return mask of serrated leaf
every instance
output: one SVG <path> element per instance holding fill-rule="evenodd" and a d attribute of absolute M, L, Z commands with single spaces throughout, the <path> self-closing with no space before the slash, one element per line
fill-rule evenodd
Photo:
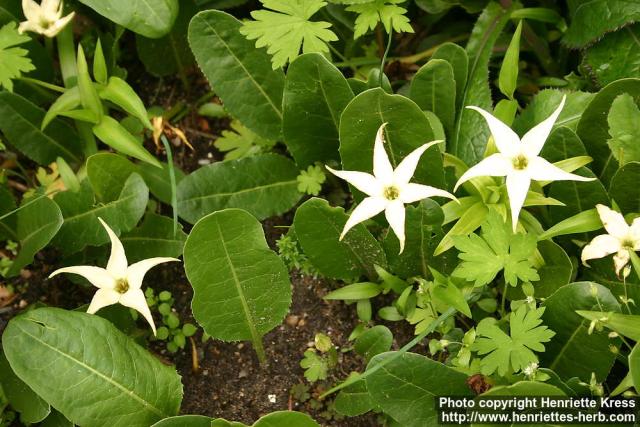
<path fill-rule="evenodd" d="M 238 208 L 245 209 L 261 220 L 271 216 L 281 214 L 292 208 L 299 200 L 302 195 L 297 189 L 297 169 L 291 160 L 275 154 L 264 154 L 237 160 L 217 163 L 201 168 L 185 177 L 178 186 L 177 190 L 179 215 L 188 222 L 194 223 L 207 214 L 227 208 Z M 252 171 L 249 173 L 240 173 L 240 171 Z"/>
<path fill-rule="evenodd" d="M 224 160 L 234 160 L 258 154 L 275 145 L 274 142 L 260 137 L 244 126 L 238 120 L 231 121 L 231 130 L 223 130 L 221 136 L 214 142 L 214 146 L 219 150 L 224 153 Z"/>
<path fill-rule="evenodd" d="M 640 70 L 638 66 L 640 63 L 640 24 L 634 24 L 623 28 L 611 33 L 607 34 L 595 44 L 587 49 L 583 57 L 583 63 L 600 86 L 604 86 L 616 80 L 627 77 L 640 77 Z"/>
<path fill-rule="evenodd" d="M 509 319 L 510 331 L 508 335 L 498 327 L 492 319 L 486 319 L 480 322 L 476 328 L 477 337 L 471 349 L 483 357 L 480 363 L 481 371 L 484 375 L 490 375 L 497 371 L 499 375 L 504 376 L 510 371 L 516 373 L 520 371 L 532 363 L 537 363 L 538 359 L 534 352 L 544 352 L 546 347 L 541 343 L 547 343 L 556 333 L 542 324 L 541 318 L 546 308 L 529 309 L 527 305 L 523 304 L 516 310 L 512 312 Z"/>
<path fill-rule="evenodd" d="M 271 10 L 262 10 L 250 12 L 255 21 L 246 21 L 239 31 L 250 40 L 256 40 L 256 48 L 268 47 L 267 51 L 272 57 L 272 62 L 274 70 L 282 67 L 296 58 L 300 52 L 307 53 L 317 52 L 322 53 L 329 53 L 328 42 L 339 40 L 329 28 L 332 24 L 324 21 L 314 22 L 309 20 L 315 13 L 326 5 L 326 1 L 318 0 L 260 0 L 264 7 Z"/>
<path fill-rule="evenodd" d="M 35 68 L 28 56 L 28 50 L 16 46 L 29 42 L 31 40 L 29 36 L 18 33 L 15 22 L 11 22 L 0 28 L 0 87 L 5 87 L 9 92 L 13 91 L 13 85 L 12 80 L 18 78 L 24 73 L 35 70 Z"/>
<path fill-rule="evenodd" d="M 30 387 L 75 424 L 102 427 L 145 427 L 165 417 L 177 414 L 182 397 L 182 384 L 174 368 L 165 365 L 104 319 L 98 316 L 55 308 L 43 308 L 30 311 L 11 320 L 3 335 L 3 347 L 12 369 Z"/>
<path fill-rule="evenodd" d="M 326 180 L 326 176 L 321 167 L 312 165 L 305 170 L 301 171 L 297 178 L 298 184 L 298 191 L 311 195 L 317 196 L 320 192 L 322 185 Z"/>
<path fill-rule="evenodd" d="M 300 365 L 304 370 L 304 377 L 310 382 L 315 382 L 319 380 L 323 380 L 327 378 L 328 370 L 327 362 L 313 350 L 311 349 L 305 351 L 303 359 L 300 361 Z"/>
<path fill-rule="evenodd" d="M 592 0 L 587 2 L 582 1 L 577 3 L 576 7 L 571 9 L 571 24 L 564 36 L 563 42 L 573 48 L 583 47 L 595 41 L 600 38 L 605 34 L 633 22 L 640 21 L 640 3 L 623 0 Z"/>
<path fill-rule="evenodd" d="M 383 25 L 386 31 L 389 35 L 393 31 L 399 33 L 404 32 L 413 33 L 414 31 L 407 16 L 404 16 L 408 11 L 404 8 L 397 5 L 403 3 L 407 0 L 373 0 L 365 3 L 353 4 L 345 9 L 359 14 L 355 21 L 354 38 L 358 38 L 375 28 L 380 21 Z"/>

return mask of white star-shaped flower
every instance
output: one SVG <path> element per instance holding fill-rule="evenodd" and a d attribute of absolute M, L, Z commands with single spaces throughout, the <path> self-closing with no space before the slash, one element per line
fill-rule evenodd
<path fill-rule="evenodd" d="M 491 155 L 466 171 L 457 182 L 454 192 L 463 183 L 475 177 L 488 176 L 498 177 L 505 176 L 512 218 L 513 230 L 516 230 L 519 214 L 523 206 L 532 180 L 541 181 L 560 181 L 564 180 L 589 181 L 593 179 L 566 172 L 539 156 L 542 149 L 565 103 L 566 96 L 564 96 L 558 108 L 546 119 L 527 132 L 521 139 L 514 131 L 501 121 L 483 109 L 473 106 L 466 107 L 480 113 L 487 122 L 499 152 Z"/>
<path fill-rule="evenodd" d="M 54 37 L 74 18 L 75 11 L 62 18 L 63 10 L 63 5 L 61 0 L 42 0 L 40 5 L 33 0 L 22 0 L 22 8 L 27 21 L 21 22 L 19 26 L 19 32 L 32 31 L 50 38 Z"/>
<path fill-rule="evenodd" d="M 636 251 L 640 250 L 640 218 L 635 219 L 630 227 L 621 214 L 603 205 L 598 204 L 596 207 L 602 223 L 608 234 L 598 235 L 587 245 L 583 249 L 581 258 L 584 266 L 588 260 L 602 258 L 611 254 L 615 254 L 613 257 L 616 274 L 620 277 L 620 271 L 629 263 L 630 257 L 630 251 Z"/>
<path fill-rule="evenodd" d="M 151 258 L 129 265 L 126 256 L 122 243 L 111 229 L 100 217 L 100 221 L 106 230 L 111 240 L 111 252 L 106 269 L 93 266 L 74 266 L 62 268 L 53 272 L 49 277 L 53 277 L 61 273 L 70 273 L 82 276 L 99 289 L 94 295 L 87 312 L 93 314 L 104 307 L 118 303 L 138 311 L 150 324 L 155 336 L 156 330 L 154 322 L 144 294 L 141 288 L 143 279 L 148 270 L 161 263 L 180 260 L 174 258 L 162 257 Z"/>
<path fill-rule="evenodd" d="M 394 170 L 383 145 L 385 122 L 378 130 L 374 146 L 373 167 L 373 174 L 357 171 L 337 171 L 327 166 L 328 171 L 345 180 L 359 190 L 368 195 L 353 211 L 345 225 L 340 237 L 340 241 L 352 227 L 384 211 L 387 220 L 400 242 L 400 253 L 404 251 L 405 237 L 405 213 L 404 204 L 411 203 L 427 198 L 437 196 L 450 198 L 456 200 L 455 196 L 446 191 L 428 186 L 409 182 L 413 175 L 422 154 L 430 147 L 443 141 L 434 141 L 423 145 L 406 156 Z"/>

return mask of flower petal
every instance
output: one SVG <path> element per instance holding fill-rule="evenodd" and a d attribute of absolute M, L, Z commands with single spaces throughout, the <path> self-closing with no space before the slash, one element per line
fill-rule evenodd
<path fill-rule="evenodd" d="M 383 211 L 388 203 L 388 201 L 379 197 L 367 197 L 354 209 L 346 223 L 339 239 L 342 240 L 348 231 L 356 225 L 374 216 Z"/>
<path fill-rule="evenodd" d="M 53 272 L 49 277 L 50 278 L 62 273 L 68 273 L 80 275 L 89 281 L 93 285 L 99 288 L 108 289 L 113 289 L 115 286 L 115 278 L 105 269 L 93 266 L 72 266 L 59 269 Z"/>
<path fill-rule="evenodd" d="M 620 271 L 628 264 L 630 259 L 630 255 L 628 249 L 620 249 L 613 257 L 616 275 L 620 278 Z"/>
<path fill-rule="evenodd" d="M 372 175 L 364 172 L 356 171 L 338 171 L 333 169 L 328 166 L 325 166 L 331 173 L 346 181 L 362 192 L 370 196 L 377 196 L 381 194 L 382 190 L 382 186 L 376 178 Z"/>
<path fill-rule="evenodd" d="M 430 197 L 444 197 L 456 200 L 455 196 L 444 190 L 429 186 L 414 183 L 410 183 L 401 187 L 399 199 L 403 203 L 412 203 Z"/>
<path fill-rule="evenodd" d="M 400 248 L 399 255 L 404 251 L 405 239 L 405 232 L 404 228 L 405 222 L 405 209 L 404 205 L 401 201 L 397 200 L 393 202 L 388 204 L 385 211 L 385 215 L 388 222 L 393 231 L 397 237 L 400 244 Z"/>
<path fill-rule="evenodd" d="M 608 234 L 620 240 L 627 238 L 631 230 L 622 214 L 611 209 L 604 205 L 598 204 L 596 207 L 602 223 Z"/>
<path fill-rule="evenodd" d="M 483 176 L 505 176 L 513 170 L 511 159 L 504 155 L 499 153 L 496 153 L 484 159 L 466 171 L 459 179 L 455 186 L 454 191 L 456 191 L 461 184 L 473 178 Z"/>
<path fill-rule="evenodd" d="M 441 142 L 441 140 L 424 144 L 420 147 L 414 150 L 403 159 L 394 171 L 394 184 L 401 185 L 408 183 L 414 175 L 415 170 L 422 155 L 426 150 L 432 146 Z"/>
<path fill-rule="evenodd" d="M 621 249 L 621 244 L 618 239 L 608 234 L 604 234 L 595 237 L 592 241 L 583 248 L 581 258 L 583 264 L 587 265 L 586 261 L 593 259 L 599 259 L 617 252 Z"/>
<path fill-rule="evenodd" d="M 550 134 L 553 127 L 565 104 L 566 98 L 566 94 L 562 99 L 560 104 L 554 112 L 546 119 L 531 129 L 523 136 L 522 141 L 523 149 L 531 156 L 538 156 Z"/>
<path fill-rule="evenodd" d="M 65 17 L 57 20 L 44 32 L 44 35 L 51 38 L 55 37 L 58 33 L 64 29 L 68 23 L 72 20 L 75 15 L 75 11 Z"/>
<path fill-rule="evenodd" d="M 387 124 L 388 123 L 383 123 L 378 130 L 374 146 L 373 169 L 374 176 L 384 183 L 390 183 L 393 177 L 393 168 L 384 147 L 384 130 Z"/>
<path fill-rule="evenodd" d="M 130 289 L 129 291 L 122 295 L 119 302 L 123 305 L 134 309 L 140 313 L 147 321 L 150 325 L 152 329 L 154 336 L 156 335 L 156 327 L 145 297 L 143 292 L 139 289 Z"/>
<path fill-rule="evenodd" d="M 41 12 L 40 5 L 33 0 L 22 0 L 22 5 L 23 13 L 27 20 L 32 22 L 35 25 L 40 19 Z"/>
<path fill-rule="evenodd" d="M 111 252 L 106 269 L 114 278 L 122 278 L 126 274 L 128 262 L 126 256 L 123 246 L 118 237 L 102 218 L 98 218 L 98 219 L 107 232 L 111 241 Z"/>
<path fill-rule="evenodd" d="M 526 169 L 531 179 L 538 181 L 563 181 L 570 180 L 586 182 L 595 180 L 595 178 L 584 177 L 579 175 L 567 172 L 559 168 L 541 157 L 536 157 L 529 158 L 529 163 Z"/>
<path fill-rule="evenodd" d="M 133 264 L 126 269 L 126 276 L 130 289 L 140 289 L 145 275 L 148 271 L 155 266 L 163 263 L 180 261 L 179 259 L 166 257 L 157 257 L 143 260 Z"/>
<path fill-rule="evenodd" d="M 467 106 L 466 108 L 479 112 L 485 119 L 489 127 L 495 143 L 499 151 L 506 156 L 512 156 L 518 153 L 521 147 L 520 138 L 512 129 L 503 122 L 488 112 L 478 107 L 472 106 Z"/>
<path fill-rule="evenodd" d="M 104 307 L 112 305 L 116 303 L 120 300 L 121 294 L 116 291 L 112 289 L 99 289 L 94 295 L 87 311 L 87 313 L 92 314 L 96 313 L 99 310 Z"/>
<path fill-rule="evenodd" d="M 43 15 L 48 21 L 53 22 L 57 21 L 60 17 L 62 12 L 62 5 L 60 0 L 42 0 L 40 5 L 41 9 Z"/>
<path fill-rule="evenodd" d="M 506 183 L 510 206 L 511 210 L 513 231 L 516 231 L 519 215 L 527 195 L 530 185 L 531 180 L 527 174 L 522 172 L 515 172 L 508 175 L 506 179 Z"/>

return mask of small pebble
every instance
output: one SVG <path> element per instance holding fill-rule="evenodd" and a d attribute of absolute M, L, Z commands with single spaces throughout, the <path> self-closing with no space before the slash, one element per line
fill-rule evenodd
<path fill-rule="evenodd" d="M 277 401 L 276 395 L 274 394 L 269 394 L 268 397 L 268 399 L 270 403 L 274 403 L 274 405 Z"/>
<path fill-rule="evenodd" d="M 19 303 L 19 308 L 22 309 L 26 308 L 28 304 L 27 300 L 21 299 Z"/>
<path fill-rule="evenodd" d="M 238 374 L 238 378 L 244 378 L 248 376 L 248 372 L 244 369 L 241 369 Z"/>
<path fill-rule="evenodd" d="M 294 315 L 289 315 L 288 317 L 287 315 L 286 322 L 287 324 L 292 327 L 296 327 L 300 321 L 300 319 L 298 316 Z"/>

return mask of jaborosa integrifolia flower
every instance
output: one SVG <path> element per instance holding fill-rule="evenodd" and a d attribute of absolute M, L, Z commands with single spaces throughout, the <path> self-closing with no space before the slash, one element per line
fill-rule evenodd
<path fill-rule="evenodd" d="M 41 5 L 32 0 L 22 0 L 22 6 L 23 12 L 27 20 L 20 23 L 19 28 L 20 33 L 27 31 L 35 32 L 51 38 L 54 37 L 74 18 L 75 11 L 63 17 L 63 3 L 59 0 L 42 0 Z"/>

